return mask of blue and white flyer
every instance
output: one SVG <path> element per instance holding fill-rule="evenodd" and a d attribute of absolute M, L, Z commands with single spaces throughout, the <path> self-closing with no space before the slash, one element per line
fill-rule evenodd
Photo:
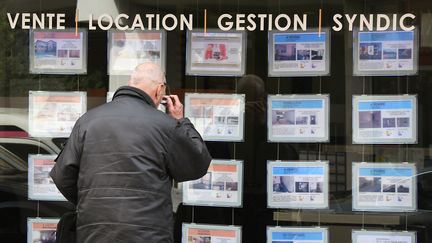
<path fill-rule="evenodd" d="M 400 231 L 381 231 L 361 230 L 352 230 L 352 242 L 355 243 L 388 243 L 416 243 L 416 232 Z"/>
<path fill-rule="evenodd" d="M 271 142 L 327 142 L 329 138 L 329 95 L 325 94 L 321 95 L 272 95 L 268 96 L 268 140 Z"/>
<path fill-rule="evenodd" d="M 360 144 L 413 144 L 417 142 L 417 98 L 415 95 L 371 96 L 362 95 L 353 97 L 353 143 Z"/>
<path fill-rule="evenodd" d="M 354 63 L 354 75 L 360 76 L 379 75 L 399 76 L 406 75 L 413 75 L 417 73 L 418 66 L 417 62 L 418 58 L 418 51 L 417 36 L 415 31 L 377 31 L 373 32 L 354 32 Z"/>
<path fill-rule="evenodd" d="M 267 227 L 267 243 L 324 243 L 328 243 L 328 229 L 323 227 L 324 228 L 318 227 L 313 228 L 311 227 L 300 227 L 296 228 L 292 227 Z"/>
<path fill-rule="evenodd" d="M 330 35 L 328 29 L 324 29 L 320 32 L 316 31 L 308 32 L 269 32 L 269 68 L 268 66 L 269 76 L 278 77 L 301 76 L 311 76 L 320 75 L 322 76 L 330 74 L 330 64 L 329 60 L 330 54 Z"/>
<path fill-rule="evenodd" d="M 400 212 L 415 211 L 417 207 L 416 172 L 416 166 L 412 163 L 379 163 L 355 162 L 352 166 L 353 181 L 352 185 L 353 199 L 353 211 L 379 211 Z"/>
<path fill-rule="evenodd" d="M 309 209 L 323 209 L 328 208 L 328 176 L 329 172 L 328 161 L 268 161 L 267 168 L 267 201 L 268 207 L 273 208 Z"/>

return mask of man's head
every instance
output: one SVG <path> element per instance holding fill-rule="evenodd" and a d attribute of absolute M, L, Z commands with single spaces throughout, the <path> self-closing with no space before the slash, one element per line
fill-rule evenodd
<path fill-rule="evenodd" d="M 142 90 L 148 94 L 156 105 L 157 106 L 159 105 L 166 91 L 166 82 L 165 75 L 158 64 L 148 62 L 139 65 L 136 67 L 130 78 L 128 85 Z"/>

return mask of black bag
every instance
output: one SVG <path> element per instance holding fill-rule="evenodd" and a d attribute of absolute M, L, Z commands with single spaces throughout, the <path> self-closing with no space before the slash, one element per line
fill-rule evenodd
<path fill-rule="evenodd" d="M 59 222 L 57 226 L 56 235 L 56 243 L 76 243 L 76 226 L 77 216 L 76 212 L 67 212 L 61 217 Z"/>

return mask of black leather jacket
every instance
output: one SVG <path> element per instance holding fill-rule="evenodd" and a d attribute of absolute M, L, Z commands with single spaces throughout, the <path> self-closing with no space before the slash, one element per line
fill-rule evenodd
<path fill-rule="evenodd" d="M 65 147 L 56 159 L 57 163 L 50 174 L 58 188 L 67 199 L 77 205 L 77 241 L 89 243 L 125 242 L 129 243 L 140 242 L 150 243 L 173 242 L 173 226 L 172 205 L 170 193 L 173 179 L 179 182 L 201 178 L 207 172 L 211 157 L 201 137 L 187 118 L 177 120 L 157 110 L 154 103 L 146 93 L 134 87 L 121 87 L 116 92 L 112 101 L 89 111 L 78 120 Z"/>

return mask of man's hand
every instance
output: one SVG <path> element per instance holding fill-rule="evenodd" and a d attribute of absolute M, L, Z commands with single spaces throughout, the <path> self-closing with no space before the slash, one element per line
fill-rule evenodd
<path fill-rule="evenodd" d="M 176 119 L 180 119 L 184 117 L 183 112 L 183 105 L 180 101 L 177 95 L 168 95 L 170 96 L 165 96 L 165 97 L 167 101 L 167 106 L 168 114 L 172 116 L 172 117 Z"/>

